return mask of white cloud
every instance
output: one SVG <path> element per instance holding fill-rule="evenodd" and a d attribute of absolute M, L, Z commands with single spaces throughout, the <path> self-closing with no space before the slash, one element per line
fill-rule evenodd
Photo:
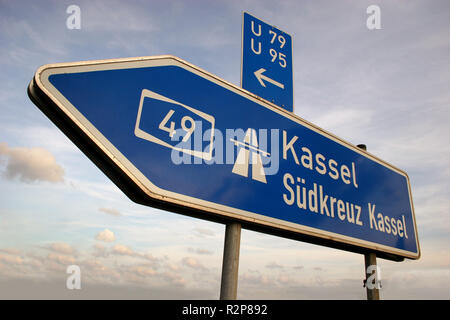
<path fill-rule="evenodd" d="M 136 256 L 136 252 L 135 252 L 130 248 L 124 245 L 118 244 L 117 244 L 113 247 L 112 252 L 114 254 L 126 256 Z"/>
<path fill-rule="evenodd" d="M 211 255 L 214 253 L 211 250 L 199 248 L 196 249 L 192 248 L 188 248 L 188 251 L 194 253 L 201 255 Z"/>
<path fill-rule="evenodd" d="M 106 248 L 102 244 L 98 243 L 96 243 L 95 245 L 94 243 L 94 247 L 93 256 L 97 258 L 103 257 L 102 258 L 108 257 L 109 253 Z"/>
<path fill-rule="evenodd" d="M 3 248 L 5 249 L 0 249 L 0 253 L 2 253 L 2 252 L 7 254 L 14 255 L 18 255 L 20 254 L 20 250 L 12 248 Z"/>
<path fill-rule="evenodd" d="M 249 287 L 268 286 L 269 284 L 273 284 L 273 280 L 269 276 L 265 274 L 261 274 L 260 272 L 256 271 L 249 271 L 247 272 L 241 272 L 239 275 L 239 282 L 241 287 Z"/>
<path fill-rule="evenodd" d="M 206 269 L 206 267 L 201 264 L 198 259 L 191 257 L 184 257 L 181 261 L 182 264 L 191 268 L 196 269 Z"/>
<path fill-rule="evenodd" d="M 117 210 L 113 208 L 99 208 L 99 212 L 100 211 L 107 214 L 114 216 L 116 216 L 116 217 L 121 215 L 121 213 Z"/>
<path fill-rule="evenodd" d="M 11 148 L 5 143 L 0 143 L 0 155 L 1 155 L 7 158 L 6 170 L 4 173 L 5 177 L 9 179 L 13 179 L 17 177 L 23 182 L 46 181 L 54 183 L 63 182 L 64 178 L 64 170 L 60 165 L 56 163 L 54 156 L 48 151 L 42 148 L 31 148 L 17 147 Z"/>
<path fill-rule="evenodd" d="M 135 266 L 131 266 L 128 270 L 140 276 L 145 277 L 153 276 L 157 274 L 157 272 L 151 267 L 144 265 L 133 265 Z"/>
<path fill-rule="evenodd" d="M 266 268 L 273 269 L 281 269 L 285 268 L 281 265 L 273 261 L 273 262 L 268 263 L 266 266 Z"/>
<path fill-rule="evenodd" d="M 155 257 L 150 253 L 143 253 L 145 254 L 140 254 L 140 258 L 141 257 L 149 262 L 154 264 L 155 265 L 159 264 L 160 260 L 159 258 Z"/>
<path fill-rule="evenodd" d="M 52 243 L 48 248 L 48 249 L 58 253 L 65 254 L 69 255 L 74 253 L 74 250 L 69 244 L 65 243 Z"/>
<path fill-rule="evenodd" d="M 1 262 L 9 264 L 17 265 L 18 264 L 22 264 L 24 260 L 20 256 L 14 255 L 9 255 L 0 254 L 0 262 Z"/>
<path fill-rule="evenodd" d="M 107 242 L 114 242 L 116 239 L 114 233 L 108 229 L 105 229 L 97 234 L 96 239 L 97 240 Z"/>
<path fill-rule="evenodd" d="M 74 264 L 76 260 L 75 259 L 74 257 L 63 254 L 51 253 L 49 253 L 47 257 L 48 260 L 51 261 L 55 262 L 64 266 L 66 266 Z"/>
<path fill-rule="evenodd" d="M 195 235 L 202 238 L 205 237 L 214 236 L 215 234 L 212 230 L 205 228 L 198 227 L 194 229 L 194 231 Z"/>
<path fill-rule="evenodd" d="M 171 284 L 178 286 L 183 286 L 187 284 L 187 280 L 180 275 L 179 273 L 175 273 L 170 271 L 168 271 L 161 274 L 162 278 L 169 282 Z"/>

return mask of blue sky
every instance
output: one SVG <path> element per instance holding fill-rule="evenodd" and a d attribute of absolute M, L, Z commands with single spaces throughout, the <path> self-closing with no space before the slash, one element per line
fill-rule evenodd
<path fill-rule="evenodd" d="M 450 147 L 447 142 L 450 135 L 450 4 L 444 1 L 218 1 L 0 1 L 0 83 L 0 277 L 0 298 L 20 297 L 111 298 L 218 298 L 225 226 L 134 204 L 51 123 L 27 97 L 26 88 L 37 68 L 48 63 L 167 54 L 175 55 L 239 86 L 240 72 L 242 10 L 287 31 L 293 37 L 294 73 L 294 113 L 354 144 L 365 143 L 371 153 L 406 171 L 410 178 L 422 253 L 421 260 L 398 263 L 379 259 L 382 273 L 382 299 L 450 298 L 450 194 Z M 242 234 L 238 297 L 242 299 L 365 299 L 363 256 L 244 230 Z M 82 291 L 75 292 L 64 289 L 66 266 L 77 263 L 82 269 Z M 381 7 L 381 30 L 368 30 L 366 8 L 373 3 Z M 67 8 L 72 3 L 81 8 L 81 30 L 66 29 Z"/>

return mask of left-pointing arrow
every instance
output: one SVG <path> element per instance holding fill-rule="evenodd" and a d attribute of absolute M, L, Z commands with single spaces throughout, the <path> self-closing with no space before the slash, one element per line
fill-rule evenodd
<path fill-rule="evenodd" d="M 254 74 L 257 79 L 263 87 L 267 87 L 266 86 L 263 80 L 267 81 L 267 82 L 271 83 L 276 86 L 281 87 L 279 88 L 284 89 L 284 84 L 283 84 L 272 79 L 262 74 L 267 70 L 263 68 L 260 68 L 260 69 L 254 72 Z"/>

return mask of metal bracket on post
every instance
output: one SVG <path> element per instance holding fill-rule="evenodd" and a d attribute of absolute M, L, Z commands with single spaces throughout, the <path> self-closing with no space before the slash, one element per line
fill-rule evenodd
<path fill-rule="evenodd" d="M 367 300 L 380 300 L 379 290 L 376 286 L 372 288 L 370 288 L 372 287 L 367 285 L 367 276 L 368 276 L 367 271 L 370 266 L 375 266 L 375 269 L 377 264 L 376 261 L 376 254 L 373 252 L 368 253 L 364 254 L 365 266 L 365 271 L 366 279 L 362 282 L 364 283 L 364 287 L 366 287 L 367 296 Z M 358 144 L 357 147 L 361 149 L 366 151 L 368 147 L 364 144 Z"/>
<path fill-rule="evenodd" d="M 237 296 L 238 277 L 239 259 L 240 245 L 241 227 L 240 223 L 233 222 L 226 225 L 224 244 L 223 262 L 220 295 L 220 300 L 236 300 Z"/>

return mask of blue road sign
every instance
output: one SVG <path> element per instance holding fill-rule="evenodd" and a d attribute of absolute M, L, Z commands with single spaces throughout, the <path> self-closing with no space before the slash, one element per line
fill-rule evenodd
<path fill-rule="evenodd" d="M 289 111 L 293 112 L 293 82 L 292 39 L 290 35 L 260 20 L 245 12 L 244 11 L 242 26 L 242 50 L 241 73 L 241 86 L 245 89 Z"/>
<path fill-rule="evenodd" d="M 370 250 L 398 258 L 419 258 L 420 252 L 409 181 L 406 173 L 298 117 L 257 98 L 246 91 L 173 56 L 161 56 L 48 65 L 39 68 L 29 86 L 30 97 L 81 149 L 92 156 L 96 163 L 106 173 L 132 198 L 139 191 L 150 205 L 176 207 L 200 218 L 235 219 L 248 228 L 357 252 Z M 115 177 L 111 171 L 119 172 Z M 126 183 L 118 183 L 122 178 Z"/>

